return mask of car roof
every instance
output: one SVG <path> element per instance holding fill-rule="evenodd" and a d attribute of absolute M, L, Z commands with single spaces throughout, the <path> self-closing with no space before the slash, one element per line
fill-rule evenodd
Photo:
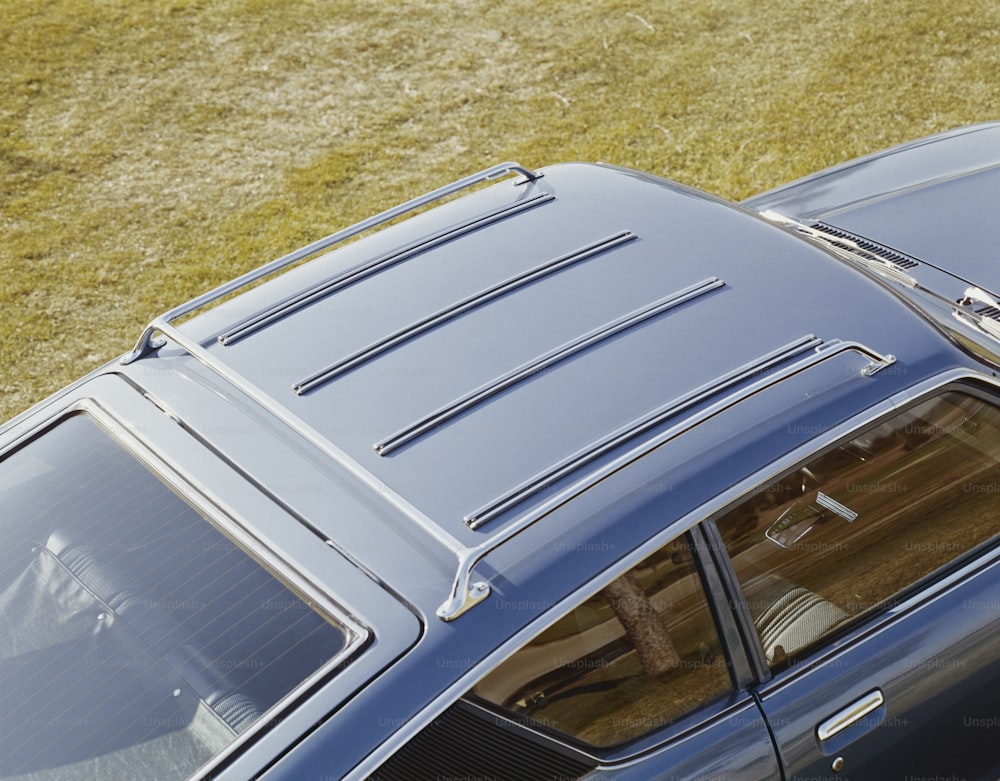
<path fill-rule="evenodd" d="M 814 245 L 747 210 L 677 184 L 637 172 L 589 164 L 563 164 L 453 200 L 322 255 L 197 315 L 183 324 L 200 362 L 208 364 L 392 503 L 405 523 L 414 523 L 458 558 L 467 575 L 482 555 L 610 471 L 616 456 L 656 437 L 725 399 L 762 392 L 782 394 L 782 379 L 848 349 L 874 372 L 893 364 L 927 370 L 947 347 L 946 341 L 893 292 Z M 904 367 L 886 386 L 887 393 L 913 379 Z M 787 400 L 792 405 L 803 397 L 801 381 Z M 817 375 L 816 393 L 829 380 Z"/>

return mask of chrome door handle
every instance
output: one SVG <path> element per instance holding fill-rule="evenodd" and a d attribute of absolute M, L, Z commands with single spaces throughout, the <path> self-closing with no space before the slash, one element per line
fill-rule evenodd
<path fill-rule="evenodd" d="M 819 740 L 824 741 L 829 739 L 861 720 L 862 718 L 883 705 L 885 700 L 881 690 L 875 689 L 836 713 L 821 723 L 817 728 L 816 733 Z"/>

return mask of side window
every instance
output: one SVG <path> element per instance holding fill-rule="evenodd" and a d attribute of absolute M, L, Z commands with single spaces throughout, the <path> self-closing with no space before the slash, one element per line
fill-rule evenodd
<path fill-rule="evenodd" d="M 557 622 L 505 661 L 474 688 L 473 697 L 491 704 L 509 716 L 597 747 L 618 745 L 665 726 L 702 705 L 732 691 L 732 683 L 716 629 L 688 543 L 681 538 L 658 551 Z"/>
<path fill-rule="evenodd" d="M 981 398 L 950 391 L 922 403 L 820 455 L 783 478 L 765 486 L 716 521 L 739 580 L 769 665 L 774 669 L 803 654 L 859 616 L 892 604 L 893 599 L 922 579 L 1000 533 L 1000 412 Z"/>

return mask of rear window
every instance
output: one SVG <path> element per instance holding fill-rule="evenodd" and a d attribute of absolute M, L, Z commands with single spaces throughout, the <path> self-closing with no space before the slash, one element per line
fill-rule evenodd
<path fill-rule="evenodd" d="M 186 779 L 299 689 L 343 660 L 364 635 L 347 618 L 325 610 L 284 584 L 84 414 L 69 417 L 0 461 L 0 618 L 0 778 Z"/>

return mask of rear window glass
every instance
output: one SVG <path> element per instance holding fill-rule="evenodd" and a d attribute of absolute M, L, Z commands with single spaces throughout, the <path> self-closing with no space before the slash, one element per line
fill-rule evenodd
<path fill-rule="evenodd" d="M 294 690 L 341 660 L 360 637 L 347 620 L 331 616 L 281 582 L 82 413 L 68 418 L 0 461 L 0 618 L 0 778 L 65 779 L 186 778 L 245 732 Z"/>

